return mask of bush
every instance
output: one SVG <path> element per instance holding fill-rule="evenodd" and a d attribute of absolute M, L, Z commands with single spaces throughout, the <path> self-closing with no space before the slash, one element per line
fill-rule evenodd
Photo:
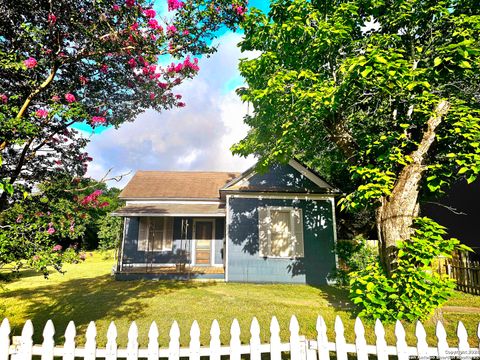
<path fill-rule="evenodd" d="M 329 277 L 329 280 L 334 281 L 339 286 L 344 287 L 349 285 L 349 279 L 350 281 L 349 273 L 365 268 L 369 263 L 378 259 L 378 250 L 371 246 L 367 245 L 367 241 L 362 237 L 358 237 L 352 240 L 338 241 L 335 248 L 335 251 L 339 261 L 339 265 Z"/>
<path fill-rule="evenodd" d="M 116 217 L 108 215 L 105 215 L 97 221 L 98 231 L 97 235 L 99 240 L 99 244 L 98 249 L 102 251 L 110 250 L 117 248 L 120 242 L 122 234 L 123 223 L 123 219 L 120 217 Z"/>
<path fill-rule="evenodd" d="M 442 238 L 446 233 L 445 228 L 427 218 L 417 218 L 414 223 L 415 231 L 409 240 L 398 243 L 398 259 L 397 266 L 391 273 L 390 277 L 377 261 L 372 261 L 366 266 L 350 274 L 350 297 L 354 303 L 359 305 L 361 309 L 360 316 L 371 319 L 379 319 L 389 322 L 403 319 L 411 321 L 418 320 L 424 320 L 430 316 L 434 310 L 446 302 L 451 295 L 456 283 L 446 275 L 441 275 L 432 271 L 432 261 L 439 256 L 451 257 L 455 250 L 471 250 L 454 238 L 446 239 Z"/>

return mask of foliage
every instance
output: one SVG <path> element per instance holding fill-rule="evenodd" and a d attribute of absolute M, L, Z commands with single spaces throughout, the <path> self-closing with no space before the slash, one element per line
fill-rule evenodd
<path fill-rule="evenodd" d="M 118 127 L 125 122 L 134 120 L 138 114 L 149 108 L 159 111 L 185 106 L 175 88 L 199 72 L 198 61 L 194 56 L 213 53 L 215 49 L 211 41 L 222 27 L 233 29 L 246 12 L 244 0 L 178 0 L 168 2 L 170 14 L 162 18 L 155 13 L 152 2 L 147 0 L 104 0 L 98 1 L 44 0 L 5 0 L 0 3 L 0 98 L 0 223 L 2 227 L 0 265 L 14 261 L 25 260 L 36 269 L 44 271 L 49 265 L 59 268 L 58 254 L 45 255 L 58 241 L 70 242 L 81 238 L 85 232 L 90 240 L 96 233 L 95 222 L 88 226 L 88 220 L 98 215 L 102 197 L 100 191 L 88 188 L 91 194 L 81 194 L 86 181 L 80 180 L 86 173 L 91 157 L 83 150 L 89 141 L 71 126 L 82 123 L 95 127 L 102 125 Z M 82 199 L 75 200 L 72 196 L 58 193 L 64 191 L 58 186 L 54 191 L 50 186 L 57 181 Z M 40 185 L 49 187 L 25 200 L 23 199 Z M 31 262 L 33 256 L 40 256 L 41 262 Z"/>
<path fill-rule="evenodd" d="M 445 303 L 453 292 L 455 281 L 444 274 L 440 275 L 432 270 L 432 261 L 439 256 L 450 258 L 453 250 L 471 250 L 464 245 L 460 245 L 459 241 L 453 238 L 445 239 L 446 229 L 432 220 L 424 217 L 415 219 L 415 231 L 410 240 L 399 243 L 398 264 L 389 277 L 377 261 L 372 261 L 366 266 L 350 273 L 350 297 L 354 303 L 359 305 L 361 309 L 360 315 L 370 319 L 379 319 L 392 322 L 397 319 L 413 321 L 418 319 L 424 320 L 438 307 Z"/>
<path fill-rule="evenodd" d="M 372 262 L 378 259 L 378 250 L 367 244 L 366 240 L 361 237 L 357 237 L 356 239 L 350 240 L 337 241 L 335 249 L 335 252 L 338 258 L 339 265 L 334 271 L 330 278 L 332 280 L 339 286 L 349 286 L 349 273 L 363 269 Z"/>
<path fill-rule="evenodd" d="M 97 220 L 99 245 L 99 250 L 105 250 L 116 249 L 119 245 L 121 239 L 123 227 L 123 218 L 119 217 L 111 216 L 107 215 Z"/>

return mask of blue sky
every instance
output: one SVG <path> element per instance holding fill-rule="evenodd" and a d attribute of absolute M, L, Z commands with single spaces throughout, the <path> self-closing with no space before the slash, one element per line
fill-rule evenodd
<path fill-rule="evenodd" d="M 123 187 L 136 170 L 182 170 L 243 171 L 254 163 L 253 156 L 246 159 L 232 156 L 229 150 L 230 146 L 245 136 L 249 129 L 243 123 L 243 117 L 248 111 L 247 105 L 242 103 L 235 93 L 235 89 L 245 84 L 238 71 L 238 58 L 255 56 L 255 54 L 242 54 L 237 47 L 237 43 L 241 40 L 242 34 L 228 31 L 223 33 L 215 41 L 219 46 L 218 51 L 209 58 L 200 58 L 200 71 L 197 77 L 181 85 L 178 89 L 186 103 L 186 107 L 160 113 L 150 110 L 138 116 L 135 122 L 124 124 L 118 129 L 102 127 L 96 129 L 94 134 L 87 124 L 78 126 L 84 136 L 90 137 L 91 141 L 86 150 L 94 159 L 90 165 L 88 175 L 97 179 L 103 177 L 108 170 L 113 168 L 112 173 L 116 175 L 131 172 L 130 176 L 125 177 L 120 183 L 110 183 L 111 186 Z M 250 0 L 249 4 L 268 12 L 268 0 Z M 159 13 L 166 10 L 166 0 L 157 0 L 155 7 Z"/>

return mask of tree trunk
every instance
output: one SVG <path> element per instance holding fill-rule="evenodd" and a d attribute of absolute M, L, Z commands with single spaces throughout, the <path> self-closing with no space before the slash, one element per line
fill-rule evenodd
<path fill-rule="evenodd" d="M 389 273 L 395 267 L 396 261 L 396 246 L 398 241 L 403 241 L 409 239 L 413 231 L 412 226 L 414 218 L 418 216 L 419 210 L 418 199 L 419 187 L 425 168 L 425 158 L 436 136 L 436 129 L 441 122 L 444 115 L 448 112 L 450 105 L 448 101 L 441 101 L 438 105 L 433 116 L 427 121 L 427 127 L 417 149 L 411 154 L 412 162 L 403 168 L 398 177 L 390 196 L 381 199 L 381 204 L 377 212 L 377 226 L 379 238 L 379 249 L 383 265 Z"/>

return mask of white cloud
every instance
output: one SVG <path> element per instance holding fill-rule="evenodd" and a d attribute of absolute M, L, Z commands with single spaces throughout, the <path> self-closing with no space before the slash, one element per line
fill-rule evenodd
<path fill-rule="evenodd" d="M 242 35 L 231 33 L 227 33 L 219 39 L 220 46 L 218 52 L 211 56 L 200 60 L 200 74 L 177 89 L 188 106 L 162 113 L 151 110 L 142 114 L 132 123 L 123 124 L 118 131 L 112 128 L 94 136 L 86 151 L 95 159 L 90 166 L 88 175 L 100 179 L 107 170 L 113 167 L 112 173 L 117 174 L 140 170 L 200 170 L 223 171 L 243 171 L 255 162 L 252 157 L 246 159 L 232 156 L 229 147 L 246 135 L 248 128 L 243 122 L 243 117 L 247 111 L 247 105 L 242 103 L 233 90 L 225 89 L 232 80 L 239 77 L 238 69 L 238 58 L 245 57 L 236 46 Z M 125 185 L 131 176 L 126 178 L 120 183 L 110 183 L 110 185 L 120 187 Z"/>

